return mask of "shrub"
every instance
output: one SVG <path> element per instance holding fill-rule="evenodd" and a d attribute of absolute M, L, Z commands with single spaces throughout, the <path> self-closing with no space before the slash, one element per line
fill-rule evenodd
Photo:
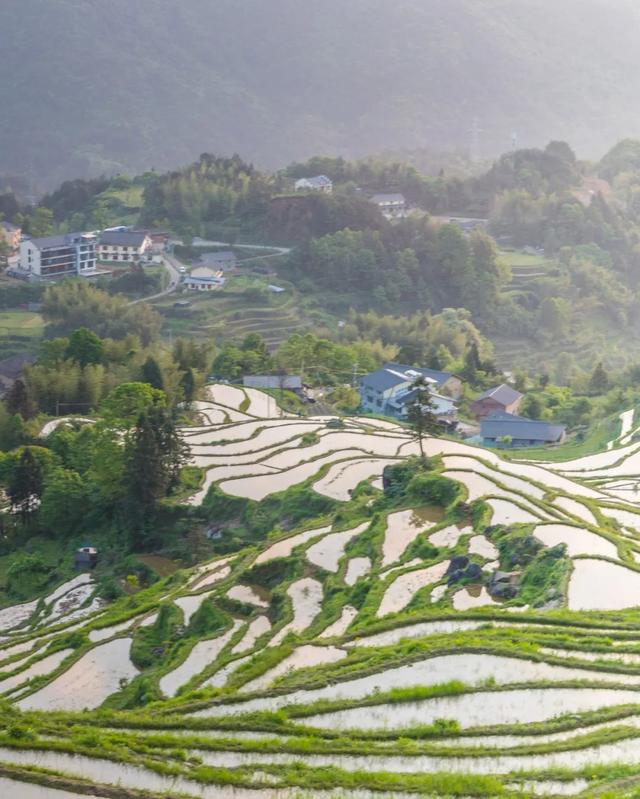
<path fill-rule="evenodd" d="M 412 499 L 422 503 L 432 503 L 444 507 L 451 505 L 459 498 L 462 489 L 460 484 L 440 475 L 435 475 L 422 472 L 414 475 L 411 479 L 407 487 L 406 492 Z"/>

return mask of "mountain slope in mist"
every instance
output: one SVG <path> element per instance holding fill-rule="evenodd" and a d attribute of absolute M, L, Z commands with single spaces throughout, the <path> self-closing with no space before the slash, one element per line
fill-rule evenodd
<path fill-rule="evenodd" d="M 640 15 L 631 0 L 425 0 L 180 0 L 4 0 L 0 8 L 0 51 L 4 60 L 0 89 L 0 173 L 30 174 L 41 184 L 80 174 L 167 167 L 188 161 L 200 152 L 239 153 L 265 166 L 275 166 L 318 152 L 339 152 L 352 156 L 398 147 L 468 147 L 473 117 L 479 118 L 481 155 L 505 151 L 515 130 L 523 147 L 556 138 L 569 139 L 581 154 L 595 156 L 623 136 L 640 134 L 640 108 L 636 101 L 640 87 Z"/>

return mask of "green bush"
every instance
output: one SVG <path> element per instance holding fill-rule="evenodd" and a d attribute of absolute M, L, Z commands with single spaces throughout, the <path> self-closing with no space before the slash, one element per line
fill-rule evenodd
<path fill-rule="evenodd" d="M 210 600 L 205 600 L 191 618 L 188 629 L 188 633 L 201 637 L 205 637 L 225 627 L 229 621 L 228 617 L 217 608 Z"/>
<path fill-rule="evenodd" d="M 414 475 L 407 486 L 406 493 L 414 500 L 421 503 L 430 503 L 445 507 L 454 503 L 460 496 L 462 489 L 461 484 L 442 476 L 421 472 Z"/>
<path fill-rule="evenodd" d="M 275 558 L 264 563 L 254 565 L 240 575 L 239 581 L 246 584 L 253 584 L 270 589 L 274 588 L 285 580 L 289 580 L 296 576 L 297 559 L 290 557 L 288 558 Z"/>

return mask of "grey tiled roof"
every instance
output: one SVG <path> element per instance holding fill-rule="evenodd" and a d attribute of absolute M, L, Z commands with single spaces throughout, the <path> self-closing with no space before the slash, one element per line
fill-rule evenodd
<path fill-rule="evenodd" d="M 415 372 L 435 382 L 439 387 L 445 384 L 449 379 L 453 377 L 453 374 L 436 370 L 411 366 L 392 362 L 388 362 L 384 364 L 383 368 L 399 372 L 406 373 L 410 371 Z"/>
<path fill-rule="evenodd" d="M 548 442 L 558 441 L 564 433 L 566 428 L 560 425 L 554 425 L 545 421 L 533 420 L 507 413 L 499 412 L 488 416 L 481 423 L 481 436 L 485 439 L 495 439 L 508 436 L 516 440 L 528 440 Z"/>
<path fill-rule="evenodd" d="M 379 193 L 371 197 L 371 202 L 378 204 L 403 203 L 407 202 L 403 194 L 397 193 Z"/>
<path fill-rule="evenodd" d="M 522 398 L 522 394 L 507 384 L 502 384 L 499 386 L 491 389 L 485 392 L 478 397 L 478 400 L 481 400 L 490 398 L 503 405 L 507 406 Z"/>
<path fill-rule="evenodd" d="M 400 371 L 392 370 L 386 366 L 361 378 L 360 384 L 378 391 L 384 391 L 405 382 L 410 382 L 410 379 Z"/>
<path fill-rule="evenodd" d="M 128 231 L 124 232 L 118 231 L 106 231 L 100 235 L 100 244 L 112 246 L 125 246 L 140 247 L 146 238 L 146 234 L 142 232 L 134 232 Z"/>

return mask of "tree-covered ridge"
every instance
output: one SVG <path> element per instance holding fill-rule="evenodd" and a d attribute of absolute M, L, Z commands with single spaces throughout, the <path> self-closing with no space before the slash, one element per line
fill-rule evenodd
<path fill-rule="evenodd" d="M 404 0 L 399 6 L 384 2 L 311 2 L 303 13 L 293 0 L 278 0 L 269 10 L 255 0 L 239 5 L 229 0 L 208 5 L 197 0 L 183 1 L 178 16 L 170 3 L 145 0 L 133 5 L 123 0 L 87 1 L 80 19 L 74 1 L 61 0 L 54 11 L 33 0 L 7 0 L 0 16 L 1 45 L 8 63 L 24 65 L 1 89 L 0 172 L 48 188 L 67 177 L 169 169 L 202 151 L 243 152 L 258 163 L 274 167 L 321 152 L 361 156 L 384 150 L 423 146 L 469 149 L 469 127 L 477 116 L 484 155 L 504 151 L 515 130 L 527 146 L 541 143 L 550 135 L 575 141 L 580 152 L 593 156 L 625 132 L 637 135 L 637 8 L 627 0 L 611 8 L 593 0 L 566 0 L 560 13 L 551 2 L 513 4 L 474 0 L 456 0 L 446 6 L 435 0 Z M 100 102 L 77 104 L 75 97 L 100 97 Z"/>

